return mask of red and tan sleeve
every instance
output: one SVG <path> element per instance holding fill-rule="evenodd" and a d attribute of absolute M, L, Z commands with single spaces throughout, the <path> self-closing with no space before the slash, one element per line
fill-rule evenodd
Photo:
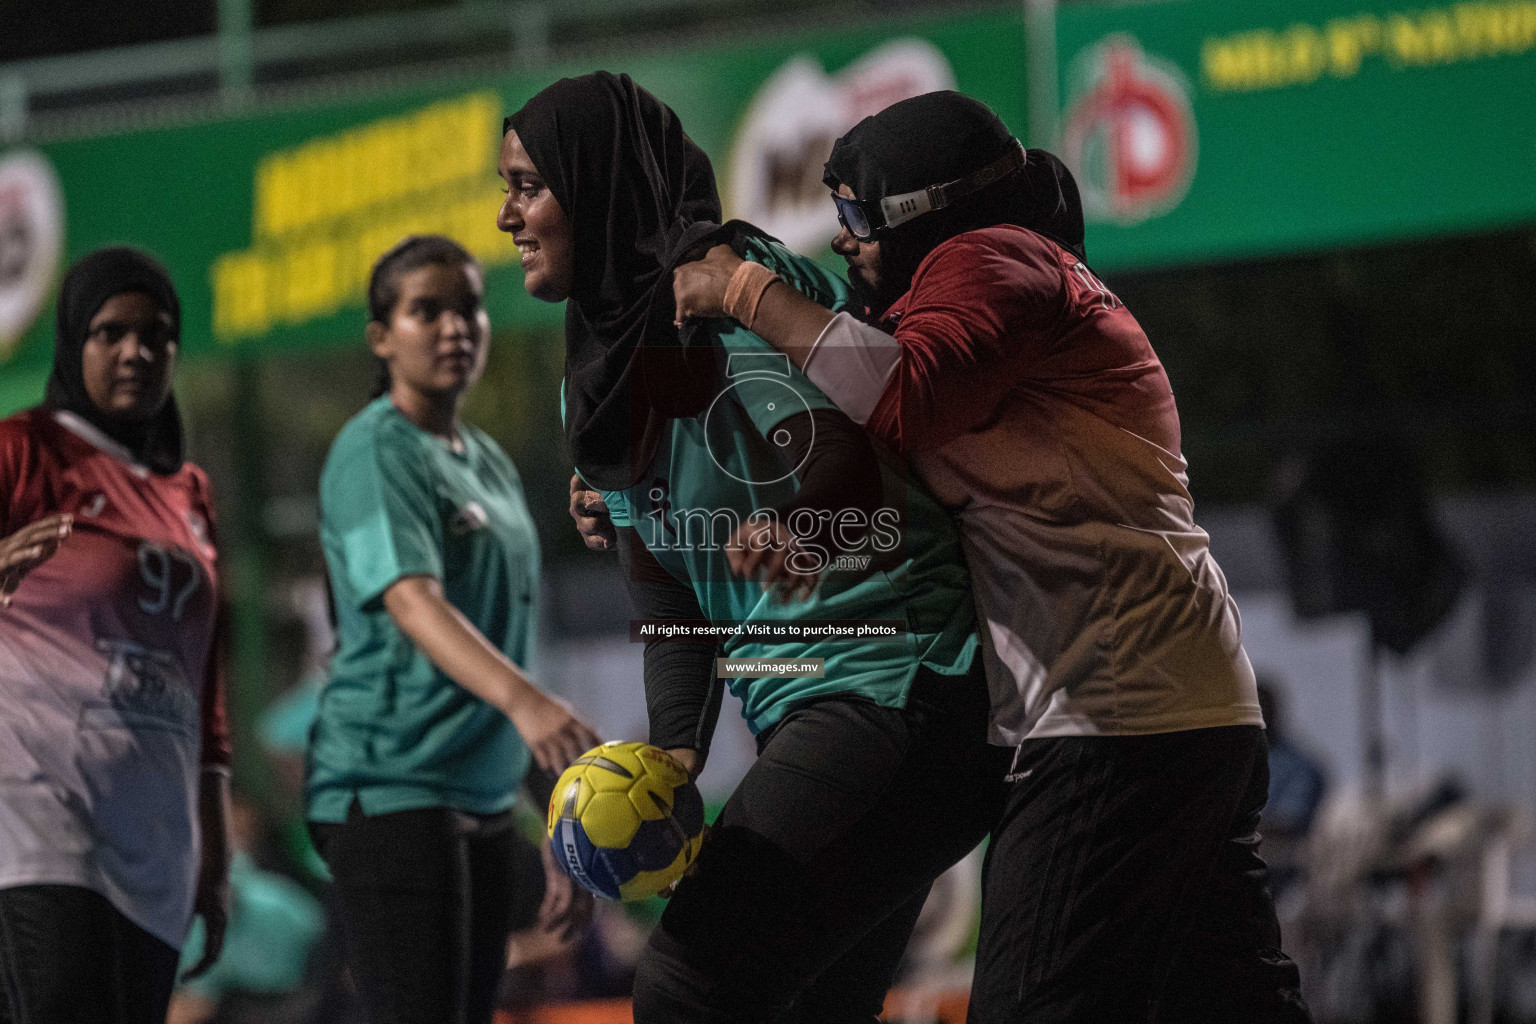
<path fill-rule="evenodd" d="M 1043 353 L 1068 304 L 1065 277 L 1047 241 L 1005 245 L 962 237 L 941 245 L 923 263 L 914 277 L 905 311 L 893 333 L 902 348 L 901 366 L 865 424 L 868 430 L 902 452 L 934 449 L 991 418 L 1004 397 L 1026 376 Z"/>
<path fill-rule="evenodd" d="M 25 418 L 18 416 L 0 420 L 0 537 L 4 537 L 26 525 L 29 520 L 16 514 L 26 474 L 26 464 L 30 456 L 31 442 Z"/>

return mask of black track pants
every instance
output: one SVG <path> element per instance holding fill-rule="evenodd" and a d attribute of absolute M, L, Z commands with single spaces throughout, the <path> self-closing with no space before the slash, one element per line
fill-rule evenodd
<path fill-rule="evenodd" d="M 789 1024 L 863 1024 L 875 1021 L 931 881 L 980 842 L 998 815 L 1007 752 L 985 744 L 987 697 L 980 666 L 966 677 L 945 677 L 920 669 L 907 709 L 897 711 L 854 698 L 827 698 L 795 709 L 761 739 L 759 757 L 728 802 L 700 855 L 697 874 L 682 881 L 639 964 L 634 996 L 635 1024 Z"/>

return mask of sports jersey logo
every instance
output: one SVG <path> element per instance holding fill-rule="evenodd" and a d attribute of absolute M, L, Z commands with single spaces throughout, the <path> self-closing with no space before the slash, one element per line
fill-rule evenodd
<path fill-rule="evenodd" d="M 1019 762 L 1024 752 L 1024 747 L 1022 743 L 1016 746 L 1008 773 L 1004 777 L 1004 783 L 1012 783 L 1020 781 L 1032 775 L 1034 768 L 1020 769 Z"/>
<path fill-rule="evenodd" d="M 1096 275 L 1081 262 L 1074 262 L 1070 270 L 1087 292 L 1091 293 L 1094 297 L 1093 301 L 1106 311 L 1119 308 L 1122 304 L 1118 298 L 1108 289 Z"/>
<path fill-rule="evenodd" d="M 87 518 L 95 518 L 99 516 L 106 506 L 106 495 L 102 492 L 97 492 L 87 500 L 81 503 L 77 514 Z"/>
<path fill-rule="evenodd" d="M 98 638 L 93 645 L 108 658 L 102 695 L 119 714 L 136 719 L 140 725 L 150 719 L 161 727 L 191 734 L 198 720 L 199 710 L 190 685 L 175 653 L 145 646 L 126 639 Z"/>
<path fill-rule="evenodd" d="M 61 258 L 64 233 L 64 208 L 61 187 L 50 163 L 39 152 L 21 151 L 0 158 L 0 362 L 5 360 L 35 320 L 48 297 Z"/>
<path fill-rule="evenodd" d="M 471 501 L 457 510 L 450 521 L 450 529 L 455 536 L 464 536 L 475 531 L 486 527 L 489 521 L 487 513 L 479 503 Z"/>
<path fill-rule="evenodd" d="M 1174 209 L 1187 193 L 1196 166 L 1197 134 L 1187 86 L 1176 66 L 1145 54 L 1132 36 L 1114 35 L 1082 53 L 1071 65 L 1062 155 L 1080 184 L 1085 213 L 1089 219 L 1132 225 Z"/>
<path fill-rule="evenodd" d="M 205 517 L 199 512 L 195 510 L 188 510 L 185 514 L 185 520 L 190 534 L 196 544 L 204 555 L 210 558 L 216 558 L 216 550 L 210 541 L 209 530 L 209 525 Z"/>
<path fill-rule="evenodd" d="M 704 417 L 706 444 L 713 463 L 726 475 L 750 485 L 768 485 L 791 478 L 804 465 L 804 459 L 796 461 L 790 447 L 791 433 L 780 425 L 767 440 L 784 456 L 779 462 L 757 467 L 749 466 L 744 459 L 739 434 L 727 412 L 727 404 L 734 400 L 753 413 L 752 401 L 740 386 L 750 381 L 763 382 L 753 390 L 766 417 L 781 421 L 795 415 L 810 412 L 809 406 L 796 390 L 787 383 L 791 378 L 791 366 L 788 356 L 778 352 L 732 353 L 728 359 L 726 375 L 730 382 L 714 399 Z"/>

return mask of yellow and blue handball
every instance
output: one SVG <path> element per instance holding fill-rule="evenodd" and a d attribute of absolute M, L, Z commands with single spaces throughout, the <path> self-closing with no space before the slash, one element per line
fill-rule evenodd
<path fill-rule="evenodd" d="M 573 879 L 596 895 L 612 900 L 631 900 L 651 897 L 681 877 L 698 853 L 703 838 L 704 812 L 701 795 L 682 765 L 665 751 L 646 743 L 613 741 L 591 749 L 563 772 L 552 794 L 546 830 L 556 859 Z"/>

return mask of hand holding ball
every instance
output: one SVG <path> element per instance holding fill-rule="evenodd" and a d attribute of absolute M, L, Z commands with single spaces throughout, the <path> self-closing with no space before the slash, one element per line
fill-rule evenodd
<path fill-rule="evenodd" d="M 647 743 L 615 741 L 593 748 L 566 768 L 553 790 L 546 829 L 556 861 L 572 878 L 594 894 L 611 900 L 634 900 L 652 896 L 680 878 L 697 855 L 702 841 L 704 818 L 702 798 L 681 763 L 664 751 Z"/>

